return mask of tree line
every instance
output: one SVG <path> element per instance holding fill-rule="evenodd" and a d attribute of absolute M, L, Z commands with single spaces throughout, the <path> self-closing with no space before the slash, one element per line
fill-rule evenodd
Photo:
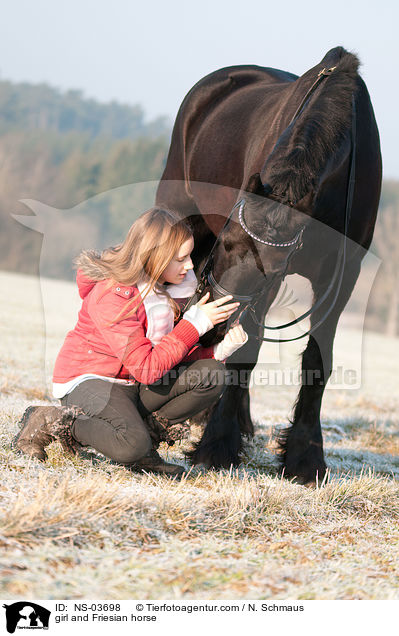
<path fill-rule="evenodd" d="M 140 106 L 130 106 L 116 103 L 102 104 L 92 99 L 85 99 L 79 91 L 61 92 L 47 85 L 14 84 L 8 81 L 0 81 L 0 269 L 28 273 L 38 273 L 43 238 L 36 232 L 32 232 L 12 218 L 11 214 L 29 214 L 29 210 L 20 200 L 32 199 L 65 211 L 59 218 L 59 232 L 54 227 L 49 229 L 50 234 L 44 272 L 49 277 L 71 278 L 73 273 L 65 233 L 71 225 L 68 220 L 75 206 L 99 194 L 125 186 L 160 179 L 167 154 L 171 126 L 165 117 L 145 124 L 145 114 Z M 89 220 L 97 226 L 99 243 L 103 246 L 116 243 L 132 223 L 131 203 L 117 191 L 107 207 L 104 202 L 89 212 Z"/>
<path fill-rule="evenodd" d="M 171 127 L 165 117 L 146 123 L 143 109 L 137 105 L 130 106 L 114 102 L 103 104 L 91 99 L 85 99 L 80 91 L 62 92 L 45 84 L 35 85 L 0 81 L 0 269 L 38 275 L 43 236 L 25 227 L 12 218 L 11 214 L 32 214 L 20 199 L 36 200 L 63 212 L 48 229 L 45 258 L 40 272 L 50 277 L 73 279 L 71 251 L 77 250 L 82 243 L 76 240 L 76 232 L 90 235 L 98 248 L 118 243 L 132 223 L 138 210 L 144 210 L 153 203 L 153 191 L 142 186 L 161 177 L 167 154 Z M 369 299 L 366 327 L 399 336 L 399 288 L 398 284 L 399 254 L 399 181 L 384 181 L 375 236 L 371 248 L 382 261 Z"/>
<path fill-rule="evenodd" d="M 78 90 L 61 91 L 46 84 L 15 83 L 3 80 L 0 84 L 0 134 L 14 130 L 29 130 L 52 131 L 61 133 L 76 132 L 85 133 L 87 138 L 103 136 L 115 139 L 146 137 L 155 137 L 169 132 L 169 123 L 166 117 L 159 117 L 151 122 L 145 123 L 145 113 L 140 105 L 128 105 L 113 101 L 105 104 L 93 99 L 84 98 L 82 92 Z"/>

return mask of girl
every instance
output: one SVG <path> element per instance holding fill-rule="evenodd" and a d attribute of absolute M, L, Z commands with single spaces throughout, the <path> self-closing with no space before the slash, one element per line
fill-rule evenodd
<path fill-rule="evenodd" d="M 159 208 L 152 208 L 141 216 L 131 227 L 124 242 L 117 247 L 107 249 L 100 255 L 93 251 L 84 251 L 76 260 L 78 290 L 83 301 L 75 328 L 68 333 L 56 360 L 53 378 L 53 395 L 61 400 L 62 406 L 29 407 L 21 419 L 21 430 L 13 441 L 13 446 L 20 451 L 41 460 L 47 457 L 45 447 L 57 438 L 65 450 L 75 453 L 80 446 L 90 446 L 116 462 L 131 467 L 176 475 L 183 473 L 183 468 L 163 461 L 155 449 L 162 439 L 171 442 L 183 436 L 185 420 L 215 403 L 223 391 L 225 380 L 223 361 L 244 344 L 248 338 L 240 325 L 230 329 L 221 343 L 205 348 L 199 345 L 198 339 L 215 325 L 228 319 L 239 305 L 230 295 L 209 303 L 209 292 L 179 318 L 181 304 L 194 293 L 197 283 L 190 255 L 194 246 L 193 236 L 188 226 L 170 212 Z"/>

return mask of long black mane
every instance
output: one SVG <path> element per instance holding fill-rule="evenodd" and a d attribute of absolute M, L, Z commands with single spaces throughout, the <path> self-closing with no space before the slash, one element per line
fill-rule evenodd
<path fill-rule="evenodd" d="M 331 75 L 322 83 L 298 117 L 281 136 L 266 164 L 267 182 L 273 189 L 273 193 L 287 200 L 297 201 L 304 197 L 317 183 L 327 164 L 329 159 L 337 150 L 345 139 L 351 124 L 352 108 L 352 97 L 357 87 L 359 60 L 355 55 L 338 46 L 319 66 L 323 68 L 325 61 L 329 66 L 337 66 Z M 317 66 L 296 81 L 308 85 L 310 72 L 314 81 L 317 76 Z M 335 61 L 332 53 L 341 58 Z"/>

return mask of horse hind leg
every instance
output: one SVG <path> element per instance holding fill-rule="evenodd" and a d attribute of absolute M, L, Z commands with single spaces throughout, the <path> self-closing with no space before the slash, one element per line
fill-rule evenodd
<path fill-rule="evenodd" d="M 338 320 L 351 294 L 360 270 L 360 262 L 347 264 L 339 295 L 334 308 L 324 322 L 310 335 L 308 343 L 302 357 L 302 385 L 295 406 L 293 419 L 290 427 L 283 431 L 279 439 L 281 467 L 286 477 L 295 478 L 298 483 L 309 483 L 323 479 L 327 468 L 324 458 L 322 433 L 320 419 L 320 411 L 324 390 L 332 370 L 332 353 L 334 338 Z M 316 325 L 328 308 L 324 305 L 312 317 L 311 324 Z M 316 299 L 323 292 L 319 290 L 315 295 Z"/>
<path fill-rule="evenodd" d="M 324 458 L 320 416 L 321 401 L 330 372 L 324 373 L 322 355 L 316 340 L 311 336 L 302 358 L 302 385 L 294 409 L 294 416 L 291 422 L 291 426 L 285 429 L 279 436 L 278 443 L 280 450 L 280 462 L 285 478 L 295 478 L 297 482 L 303 484 L 313 482 L 317 479 L 322 481 L 327 468 Z"/>

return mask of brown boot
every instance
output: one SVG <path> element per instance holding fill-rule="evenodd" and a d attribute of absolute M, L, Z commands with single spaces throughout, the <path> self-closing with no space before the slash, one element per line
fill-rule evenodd
<path fill-rule="evenodd" d="M 19 423 L 21 429 L 12 441 L 11 447 L 20 452 L 43 461 L 47 459 L 46 447 L 55 440 L 59 440 L 65 452 L 76 454 L 80 445 L 72 436 L 71 431 L 71 427 L 74 421 L 78 416 L 83 414 L 82 410 L 75 406 L 68 407 L 42 406 L 32 406 L 27 408 Z"/>
<path fill-rule="evenodd" d="M 165 462 L 154 448 L 147 454 L 147 455 L 134 463 L 130 468 L 151 472 L 162 473 L 171 476 L 182 476 L 185 470 L 182 466 Z"/>
<path fill-rule="evenodd" d="M 186 439 L 189 437 L 190 431 L 190 424 L 189 420 L 175 424 L 170 424 L 170 421 L 166 417 L 162 416 L 159 412 L 155 411 L 147 416 L 144 421 L 148 429 L 155 448 L 158 448 L 159 444 L 164 441 L 171 447 L 176 441 Z"/>

